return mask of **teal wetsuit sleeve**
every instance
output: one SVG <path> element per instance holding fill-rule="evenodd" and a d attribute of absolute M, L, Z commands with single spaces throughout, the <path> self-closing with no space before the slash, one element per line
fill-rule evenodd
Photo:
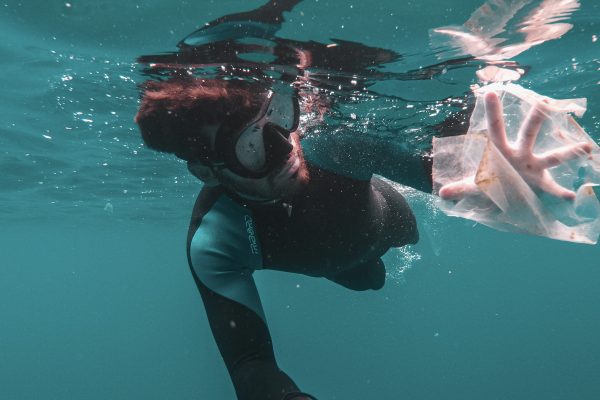
<path fill-rule="evenodd" d="M 190 259 L 195 273 L 202 283 L 214 292 L 248 307 L 264 320 L 266 320 L 252 274 L 256 269 L 260 269 L 262 265 L 262 258 L 259 244 L 257 240 L 254 222 L 249 210 L 231 200 L 228 196 L 222 195 L 217 200 L 208 213 L 204 215 L 201 223 L 192 239 L 190 249 Z"/>
<path fill-rule="evenodd" d="M 204 304 L 211 329 L 235 388 L 238 400 L 279 400 L 299 393 L 298 386 L 277 366 L 270 336 L 252 274 L 254 270 L 262 266 L 261 249 L 256 239 L 254 222 L 249 211 L 224 195 L 217 197 L 211 196 L 210 190 L 202 191 L 194 208 L 188 239 L 188 255 L 194 278 Z"/>

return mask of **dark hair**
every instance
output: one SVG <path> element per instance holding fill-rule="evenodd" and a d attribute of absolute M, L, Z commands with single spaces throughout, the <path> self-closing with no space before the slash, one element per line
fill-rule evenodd
<path fill-rule="evenodd" d="M 148 81 L 141 85 L 141 104 L 135 119 L 140 129 L 144 142 L 148 147 L 158 151 L 172 153 L 184 160 L 191 161 L 199 159 L 210 151 L 210 144 L 207 138 L 201 135 L 203 125 L 219 124 L 226 121 L 231 125 L 244 124 L 251 120 L 259 110 L 265 98 L 267 90 L 266 86 L 260 83 L 237 80 L 186 78 L 177 77 L 164 81 Z"/>

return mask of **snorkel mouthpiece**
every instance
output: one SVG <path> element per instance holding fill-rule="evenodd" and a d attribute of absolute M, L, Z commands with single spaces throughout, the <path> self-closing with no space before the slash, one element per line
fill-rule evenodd
<path fill-rule="evenodd" d="M 272 123 L 267 123 L 264 128 L 263 136 L 267 157 L 267 161 L 279 161 L 285 159 L 290 154 L 293 149 L 293 145 L 289 142 L 290 132 L 281 127 Z"/>

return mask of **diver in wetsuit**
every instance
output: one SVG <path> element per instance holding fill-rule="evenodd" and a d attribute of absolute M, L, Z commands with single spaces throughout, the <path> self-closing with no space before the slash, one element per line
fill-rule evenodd
<path fill-rule="evenodd" d="M 141 106 L 136 118 L 145 143 L 152 149 L 171 153 L 188 162 L 188 169 L 204 183 L 193 212 L 187 243 L 189 264 L 205 305 L 210 325 L 240 400 L 312 399 L 311 395 L 303 394 L 289 377 L 277 367 L 265 318 L 252 275 L 257 269 L 272 269 L 325 278 L 354 290 L 380 289 L 384 284 L 385 269 L 380 257 L 390 248 L 418 242 L 418 235 L 414 216 L 403 197 L 385 182 L 375 177 L 360 179 L 340 175 L 311 164 L 304 159 L 298 131 L 298 103 L 294 94 L 271 89 L 256 81 L 182 78 L 146 83 Z M 545 178 L 545 168 L 534 171 L 526 161 L 528 153 L 516 148 L 512 165 L 522 175 L 527 174 L 545 184 L 539 189 L 568 200 L 574 193 Z M 497 96 L 492 93 L 485 97 L 490 140 L 506 144 L 502 109 Z M 422 164 L 411 162 L 398 166 L 402 173 L 395 176 L 401 183 L 409 182 L 423 191 L 429 186 L 428 158 L 424 156 Z M 447 184 L 438 191 L 442 198 L 460 199 L 476 186 L 471 179 Z M 534 109 L 521 128 L 524 138 L 536 137 L 543 119 Z M 565 161 L 591 151 L 590 143 L 579 143 L 558 151 Z"/>
<path fill-rule="evenodd" d="M 141 107 L 136 119 L 146 144 L 153 149 L 170 152 L 187 161 L 189 170 L 205 183 L 195 204 L 189 230 L 187 246 L 189 264 L 205 305 L 210 325 L 235 387 L 238 399 L 308 399 L 287 375 L 277 367 L 265 318 L 252 275 L 255 270 L 272 269 L 325 278 L 354 290 L 380 289 L 385 282 L 385 268 L 380 257 L 390 248 L 418 242 L 418 235 L 414 216 L 403 197 L 388 184 L 377 178 L 362 180 L 342 176 L 312 165 L 304 159 L 298 133 L 298 102 L 293 93 L 278 93 L 258 84 L 241 81 L 205 80 L 191 78 L 147 83 Z"/>
<path fill-rule="evenodd" d="M 219 41 L 202 43 L 203 36 L 193 35 L 178 54 L 157 58 L 166 70 L 173 68 L 173 79 L 145 83 L 142 103 L 136 119 L 145 142 L 152 149 L 172 153 L 187 162 L 189 170 L 204 183 L 193 210 L 187 243 L 189 265 L 203 300 L 212 331 L 240 400 L 303 400 L 315 398 L 300 391 L 295 382 L 277 367 L 266 321 L 252 275 L 255 270 L 272 269 L 325 278 L 353 290 L 380 289 L 385 282 L 385 268 L 380 257 L 390 248 L 418 242 L 418 235 L 414 217 L 404 198 L 388 184 L 368 173 L 354 178 L 335 173 L 304 160 L 298 129 L 298 102 L 295 93 L 268 87 L 255 80 L 198 79 L 187 76 L 186 64 L 194 65 L 206 55 L 203 50 L 219 52 L 231 46 L 220 38 L 224 31 L 209 30 Z M 431 159 L 409 148 L 410 154 L 385 159 L 389 178 L 424 191 L 431 191 Z M 296 4 L 298 0 L 270 1 L 250 18 L 266 15 L 262 25 L 247 25 L 259 29 L 281 21 L 281 12 Z M 491 97 L 488 101 L 491 136 L 504 141 L 502 115 L 497 99 Z M 440 190 L 441 197 L 459 198 L 473 189 L 473 182 L 465 181 L 447 185 Z M 232 23 L 235 28 L 240 15 L 210 23 L 207 28 L 218 28 L 220 23 Z M 333 48 L 310 43 L 312 47 L 328 54 Z M 536 129 L 533 123 L 524 127 L 524 136 Z M 458 122 L 454 134 L 464 133 L 465 126 Z M 443 134 L 451 134 L 450 124 L 443 124 Z M 270 14 L 272 4 L 285 8 Z M 324 57 L 331 63 L 337 57 Z"/>

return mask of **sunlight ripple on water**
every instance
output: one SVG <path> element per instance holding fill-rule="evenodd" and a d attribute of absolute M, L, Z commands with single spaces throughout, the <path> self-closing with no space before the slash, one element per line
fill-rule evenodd
<path fill-rule="evenodd" d="M 6 81 L 3 95 L 14 108 L 3 113 L 0 138 L 3 154 L 0 164 L 4 173 L 0 179 L 3 189 L 0 197 L 9 199 L 1 211 L 5 218 L 43 217 L 97 214 L 126 219 L 186 217 L 200 185 L 186 173 L 184 164 L 170 156 L 149 151 L 142 145 L 137 128 L 132 121 L 138 104 L 137 85 L 149 77 L 142 74 L 143 65 L 135 64 L 135 57 L 142 55 L 134 48 L 122 48 L 130 54 L 110 54 L 103 43 L 85 47 L 76 45 L 66 34 L 70 25 L 78 27 L 85 25 L 93 13 L 109 13 L 115 10 L 116 2 L 92 3 L 54 2 L 51 9 L 60 16 L 62 28 L 55 24 L 52 32 L 24 31 L 28 27 L 8 22 L 26 17 L 27 6 L 3 6 L 12 13 L 3 15 L 4 29 L 14 37 L 21 36 L 28 44 L 16 45 L 7 40 L 0 49 L 18 63 L 4 61 L 5 72 L 16 79 Z M 484 65 L 482 60 L 458 61 L 455 55 L 439 58 L 450 50 L 423 49 L 420 53 L 404 53 L 401 42 L 397 47 L 377 53 L 389 59 L 380 66 L 367 66 L 359 71 L 344 72 L 326 65 L 309 69 L 305 90 L 316 90 L 333 98 L 336 104 L 326 126 L 305 119 L 304 123 L 312 136 L 343 135 L 370 136 L 384 139 L 409 148 L 426 149 L 434 132 L 431 127 L 452 113 L 467 108 L 465 97 L 470 85 L 478 81 L 474 73 Z M 562 22 L 575 26 L 560 39 L 532 48 L 516 59 L 518 66 L 528 70 L 521 82 L 555 97 L 589 97 L 591 107 L 581 123 L 597 139 L 600 133 L 598 86 L 599 69 L 597 30 L 589 16 L 600 13 L 589 1 L 579 13 L 557 12 Z M 343 32 L 330 32 L 331 37 L 339 36 L 359 43 L 362 39 L 354 24 L 359 22 L 355 17 L 345 19 Z M 289 27 L 307 23 L 309 8 L 289 13 L 286 32 L 294 31 Z M 513 46 L 523 36 L 516 26 L 508 25 L 502 37 Z M 119 35 L 133 35 L 107 27 L 108 38 L 119 44 Z M 445 23 L 460 26 L 464 21 L 450 14 Z M 132 13 L 144 12 L 143 8 L 127 4 L 123 10 Z M 114 19 L 114 26 L 124 27 L 132 22 L 120 17 Z M 179 38 L 169 35 L 166 41 L 174 47 L 154 51 L 173 50 Z M 428 32 L 422 31 L 423 37 L 413 36 L 413 41 L 428 41 Z M 570 46 L 569 57 L 560 56 L 565 46 Z M 170 35 L 175 28 L 190 31 L 190 27 L 173 25 Z M 351 46 L 340 42 L 329 42 L 328 46 Z M 194 74 L 213 73 L 200 67 Z M 137 43 L 150 41 L 140 36 Z M 22 70 L 27 70 L 27 78 L 22 77 Z M 396 15 L 407 11 L 398 8 Z"/>

